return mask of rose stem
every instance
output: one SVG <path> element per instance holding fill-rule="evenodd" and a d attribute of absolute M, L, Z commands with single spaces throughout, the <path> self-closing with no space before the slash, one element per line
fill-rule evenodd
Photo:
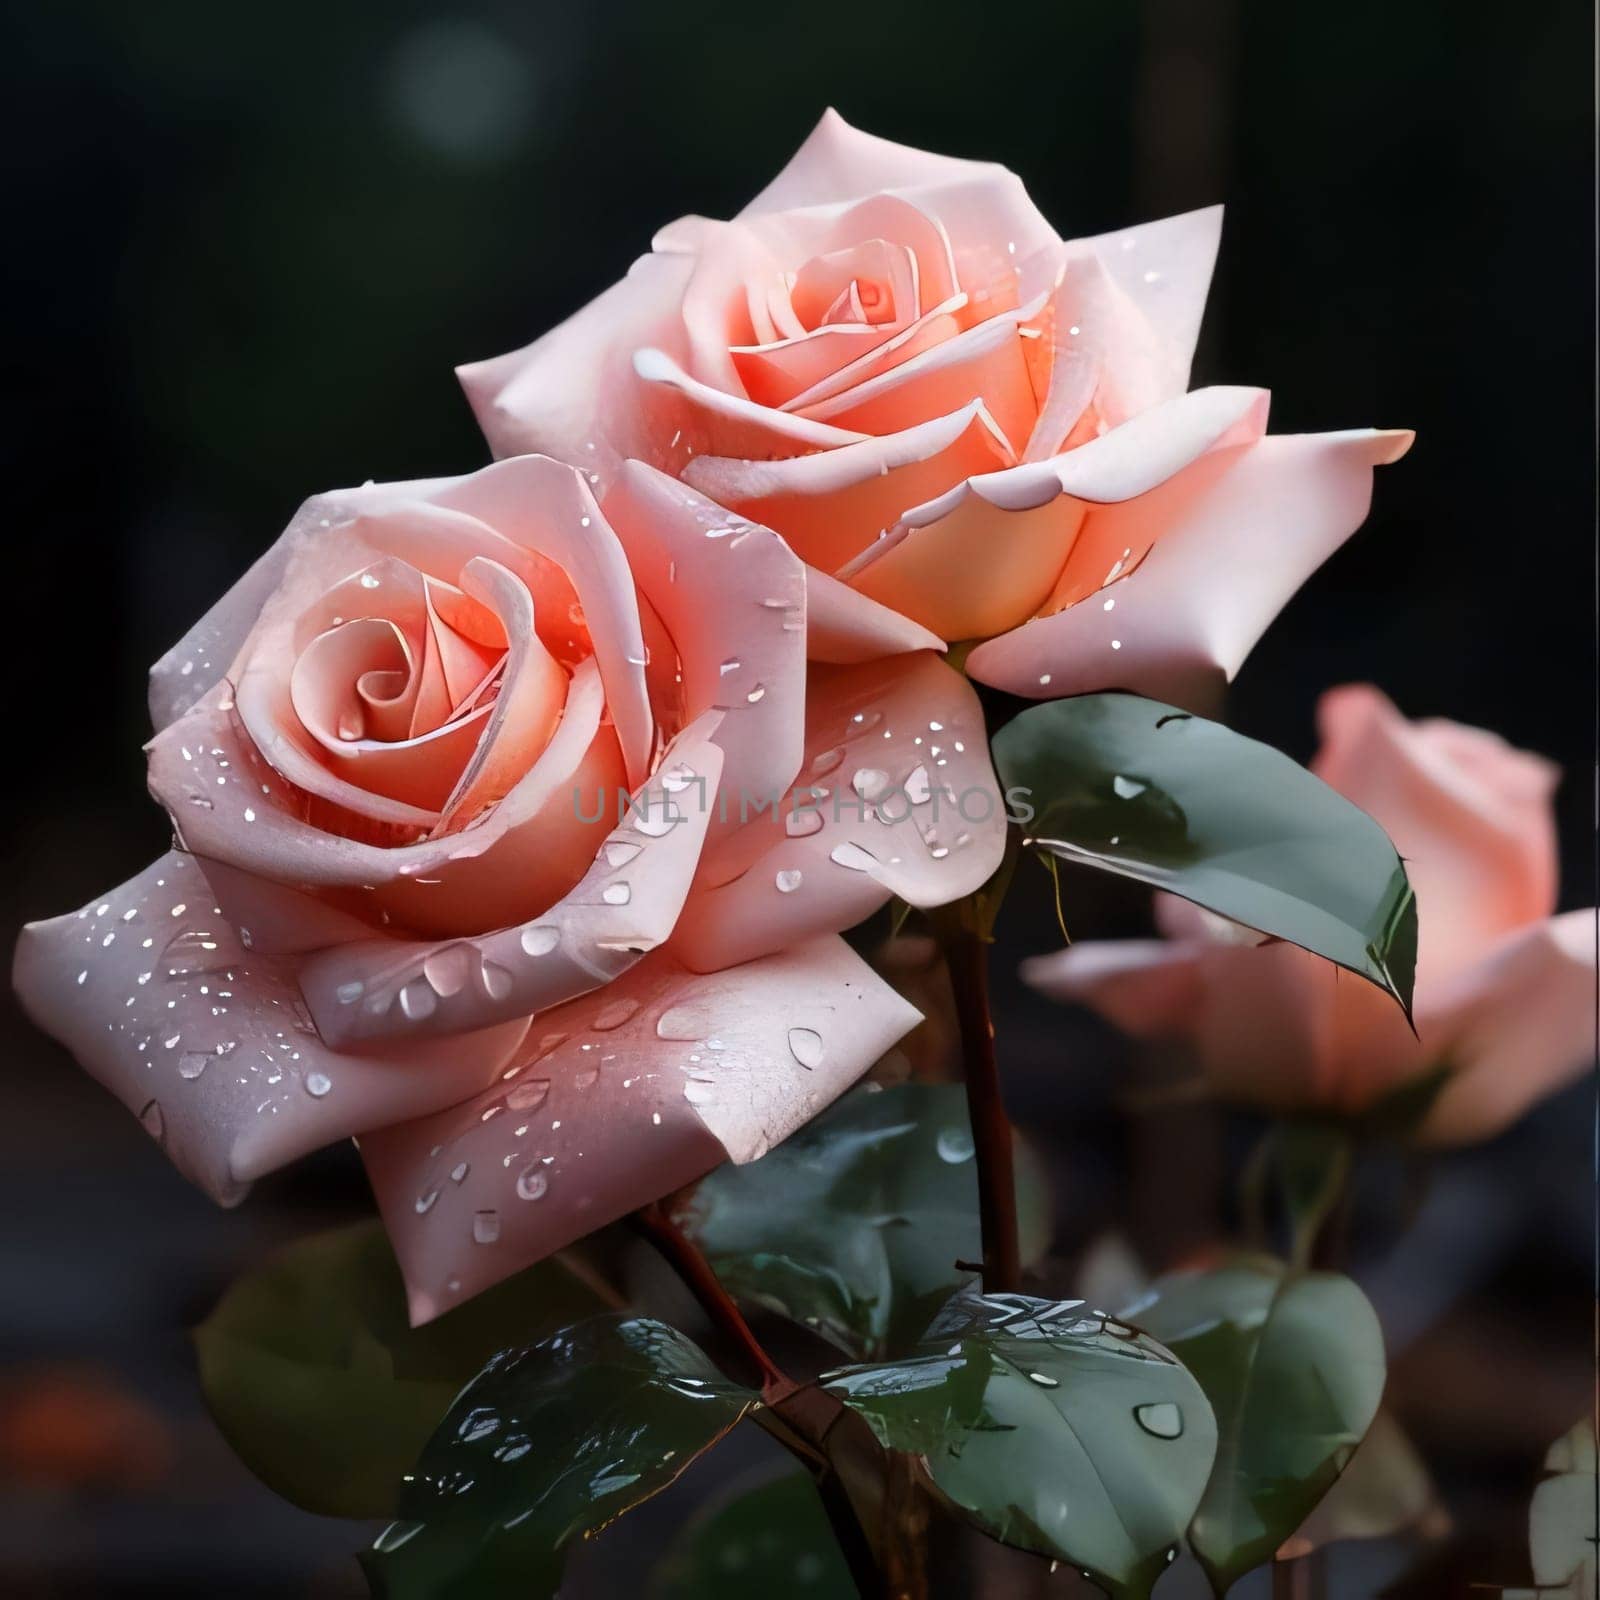
<path fill-rule="evenodd" d="M 657 1201 L 633 1213 L 636 1226 L 674 1269 L 711 1321 L 744 1355 L 761 1374 L 764 1388 L 793 1385 L 764 1349 L 700 1250 Z"/>
<path fill-rule="evenodd" d="M 956 915 L 940 918 L 938 924 L 951 980 L 962 1049 L 967 1100 L 976 1153 L 983 1260 L 982 1282 L 985 1292 L 1015 1292 L 1021 1280 L 1012 1134 L 1001 1094 L 988 987 L 988 939 L 971 924 L 963 906 L 954 908 Z"/>

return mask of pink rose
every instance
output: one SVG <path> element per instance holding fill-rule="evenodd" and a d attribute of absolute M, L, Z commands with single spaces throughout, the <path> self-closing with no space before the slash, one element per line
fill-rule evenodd
<path fill-rule="evenodd" d="M 312 498 L 269 552 L 153 670 L 150 787 L 172 816 L 176 847 L 140 875 L 77 913 L 29 927 L 16 954 L 16 982 L 29 1012 L 135 1112 L 185 1174 L 228 1203 L 254 1179 L 321 1145 L 358 1135 L 420 1319 L 729 1158 L 751 1160 L 838 1094 L 917 1017 L 836 935 L 895 894 L 928 906 L 976 888 L 997 866 L 1005 827 L 974 694 L 912 623 L 804 567 L 779 538 L 637 463 L 618 472 L 602 507 L 577 471 L 542 457 L 521 457 L 461 478 L 366 487 Z M 982 822 L 936 817 L 940 801 L 987 799 Z"/>
<path fill-rule="evenodd" d="M 1450 1069 L 1421 1131 L 1432 1142 L 1462 1142 L 1489 1137 L 1584 1069 L 1594 1050 L 1595 916 L 1591 909 L 1552 917 L 1557 891 L 1556 843 L 1550 801 L 1558 772 L 1544 759 L 1513 749 L 1491 733 L 1440 719 L 1409 723 L 1377 689 L 1356 685 L 1332 690 L 1320 700 L 1318 775 L 1373 816 L 1394 839 L 1417 895 L 1420 925 L 1413 1035 L 1387 997 L 1292 945 L 1255 943 L 1257 936 L 1169 896 L 1158 899 L 1157 916 L 1167 941 L 1084 942 L 1025 964 L 1026 978 L 1047 994 L 1088 1004 L 1131 1035 L 1188 1039 L 1210 1084 L 1221 1097 L 1282 1109 L 1359 1113 L 1433 1067 Z"/>
<path fill-rule="evenodd" d="M 645 460 L 783 535 L 810 567 L 912 618 L 946 640 L 987 639 L 966 660 L 973 677 L 1035 699 L 1117 686 L 1181 698 L 1197 676 L 1232 675 L 1283 602 L 1366 516 L 1373 466 L 1403 454 L 1411 434 L 1375 431 L 1266 437 L 1267 392 L 1243 387 L 1185 390 L 1218 239 L 1220 208 L 1097 238 L 1062 242 L 1004 167 L 922 153 L 856 131 L 831 111 L 782 173 L 730 223 L 690 217 L 665 227 L 623 282 L 525 349 L 461 370 L 466 391 L 497 455 L 536 450 L 573 462 L 604 484 L 627 457 Z"/>

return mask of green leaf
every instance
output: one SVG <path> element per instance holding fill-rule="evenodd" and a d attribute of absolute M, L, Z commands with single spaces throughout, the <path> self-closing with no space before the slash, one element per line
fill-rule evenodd
<path fill-rule="evenodd" d="M 318 1234 L 293 1245 L 233 1284 L 194 1334 L 203 1397 L 219 1428 L 245 1463 L 279 1495 L 320 1514 L 363 1518 L 392 1516 L 403 1476 L 459 1391 L 497 1348 L 602 1308 L 602 1296 L 559 1257 L 539 1264 L 420 1329 L 410 1329 L 402 1277 L 380 1223 L 373 1221 Z"/>
<path fill-rule="evenodd" d="M 389 1600 L 419 1600 L 440 1595 L 509 1596 L 530 1600 L 556 1592 L 565 1547 L 572 1539 L 592 1533 L 671 1483 L 695 1458 L 736 1424 L 758 1397 L 725 1378 L 690 1339 L 654 1319 L 614 1314 L 589 1318 L 535 1344 L 495 1356 L 459 1397 L 424 1449 L 401 1497 L 400 1515 L 362 1560 L 376 1594 Z"/>
<path fill-rule="evenodd" d="M 917 1356 L 904 1362 L 851 1368 L 824 1377 L 823 1384 L 865 1418 L 885 1447 L 923 1454 L 936 1486 L 980 1527 L 1002 1542 L 1070 1563 L 1116 1596 L 1145 1596 L 1170 1561 L 1206 1487 L 1216 1444 L 1216 1426 L 1204 1392 L 1173 1355 L 1154 1340 L 1083 1305 L 964 1291 L 949 1302 L 921 1343 Z"/>
<path fill-rule="evenodd" d="M 854 1091 L 756 1163 L 721 1167 L 702 1182 L 681 1219 L 731 1293 L 810 1326 L 851 1355 L 871 1357 L 908 1347 L 954 1290 L 971 1276 L 955 1264 L 981 1258 L 974 1148 L 963 1090 L 959 1085 L 910 1083 L 886 1089 Z M 1024 1260 L 1038 1260 L 1049 1244 L 1050 1206 L 1046 1180 L 1036 1160 L 1017 1146 L 1017 1193 Z"/>
<path fill-rule="evenodd" d="M 694 1514 L 663 1557 L 650 1592 L 652 1600 L 810 1600 L 856 1600 L 858 1592 L 836 1543 L 810 1474 L 797 1467 L 783 1469 L 754 1486 L 742 1481 Z"/>
<path fill-rule="evenodd" d="M 1027 827 L 1031 843 L 1057 856 L 1154 885 L 1267 934 L 1295 943 L 1376 983 L 1410 1009 L 1417 939 L 1415 900 L 1395 848 L 1373 820 L 1288 757 L 1224 727 L 1159 702 L 1125 694 L 1094 694 L 1033 706 L 997 733 L 992 748 L 1003 786 L 1027 788 L 1036 815 Z"/>
<path fill-rule="evenodd" d="M 1211 1270 L 1162 1278 L 1123 1315 L 1164 1342 L 1200 1382 L 1216 1415 L 1219 1436 L 1215 1469 L 1190 1529 L 1190 1543 L 1219 1595 L 1244 1573 L 1271 1559 L 1333 1485 L 1372 1423 L 1383 1390 L 1385 1367 L 1382 1334 L 1371 1306 L 1352 1280 L 1330 1272 L 1294 1273 L 1277 1260 L 1251 1257 Z"/>

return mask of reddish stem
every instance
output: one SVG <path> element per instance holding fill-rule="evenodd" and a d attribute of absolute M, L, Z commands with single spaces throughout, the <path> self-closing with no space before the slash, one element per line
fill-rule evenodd
<path fill-rule="evenodd" d="M 942 939 L 951 980 L 962 1047 L 966 1093 L 976 1153 L 983 1260 L 982 1284 L 986 1292 L 1015 1292 L 1020 1286 L 1021 1276 L 1012 1133 L 1001 1093 L 988 989 L 988 940 L 969 926 L 945 926 Z"/>
<path fill-rule="evenodd" d="M 780 1386 L 793 1388 L 791 1380 L 778 1368 L 754 1334 L 733 1299 L 728 1295 L 704 1255 L 658 1202 L 634 1212 L 634 1223 L 677 1273 L 712 1322 L 741 1351 L 762 1376 L 764 1390 Z"/>

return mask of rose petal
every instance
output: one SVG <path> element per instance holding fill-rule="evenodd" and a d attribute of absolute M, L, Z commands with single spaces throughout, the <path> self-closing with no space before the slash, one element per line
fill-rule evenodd
<path fill-rule="evenodd" d="M 1194 948 L 1169 940 L 1129 940 L 1084 941 L 1049 955 L 1028 958 L 1021 963 L 1020 974 L 1029 985 L 1052 999 L 1086 1005 L 1120 1030 L 1137 1038 L 1164 1037 L 1181 1032 L 1185 1022 L 1192 1021 L 1204 999 Z"/>
<path fill-rule="evenodd" d="M 1005 812 L 989 760 L 981 708 L 968 684 L 936 656 L 917 652 L 854 668 L 813 669 L 807 712 L 806 756 L 797 788 L 775 813 L 756 817 L 707 857 L 673 943 L 692 967 L 707 971 L 779 949 L 794 941 L 852 926 L 895 894 L 917 906 L 941 905 L 979 887 L 997 868 L 1004 848 Z"/>
<path fill-rule="evenodd" d="M 842 203 L 887 189 L 1007 174 L 1005 169 L 992 164 L 944 156 L 906 146 L 859 131 L 829 107 L 803 145 L 782 170 L 740 214 L 750 217 L 800 207 Z"/>
<path fill-rule="evenodd" d="M 1165 392 L 1175 394 L 1185 390 L 1219 244 L 1224 208 L 1213 206 L 1110 234 L 1069 242 L 1065 252 L 1069 260 L 1091 251 L 1156 334 L 1170 361 Z"/>
<path fill-rule="evenodd" d="M 686 729 L 664 755 L 661 769 L 640 789 L 576 889 L 532 920 L 476 937 L 437 944 L 386 938 L 346 944 L 312 958 L 300 974 L 302 991 L 324 1039 L 337 1044 L 369 1039 L 429 1037 L 460 1032 L 543 1010 L 610 981 L 670 935 L 701 853 L 722 764 L 722 752 L 713 739 L 719 717 L 713 712 Z M 569 796 L 574 809 L 589 804 L 589 796 Z M 704 796 L 686 794 L 704 783 Z"/>
<path fill-rule="evenodd" d="M 711 977 L 695 977 L 663 951 L 604 988 L 540 1017 L 500 1084 L 453 1110 L 364 1138 L 362 1153 L 410 1292 L 412 1322 L 422 1323 L 589 1232 L 697 1178 L 724 1159 L 754 1160 L 825 1106 L 917 1021 L 919 1016 L 838 939 L 828 937 Z"/>
<path fill-rule="evenodd" d="M 183 1173 L 223 1204 L 236 1204 L 251 1181 L 319 1147 L 390 1121 L 436 1111 L 494 1083 L 527 1028 L 523 1019 L 452 1039 L 396 1042 L 377 1056 L 337 1054 L 317 1035 L 301 1003 L 292 962 L 255 948 L 248 933 L 223 918 L 201 863 L 174 851 L 79 913 L 27 926 L 18 944 L 13 981 L 31 1018 L 70 1050 L 86 1070 L 133 1111 Z M 255 887 L 236 875 L 230 885 L 230 912 L 269 924 L 303 922 L 325 937 L 364 931 L 358 923 L 276 885 Z"/>
<path fill-rule="evenodd" d="M 1372 468 L 1403 456 L 1412 436 L 1406 431 L 1358 430 L 1346 433 L 1269 437 L 1246 449 L 1207 456 L 1144 497 L 1091 515 L 1090 524 L 1108 517 L 1111 544 L 1153 541 L 1147 559 L 1102 598 L 1093 597 L 978 646 L 967 659 L 967 671 L 978 680 L 1035 700 L 1118 687 L 1181 703 L 1194 695 L 1197 681 L 1230 680 L 1283 603 L 1364 518 L 1370 502 Z"/>
<path fill-rule="evenodd" d="M 1548 916 L 1555 906 L 1558 876 L 1557 846 L 1550 797 L 1559 773 L 1540 757 L 1517 751 L 1492 734 L 1450 723 L 1408 722 L 1379 690 L 1352 684 L 1323 694 L 1317 712 L 1323 742 L 1311 769 L 1381 823 L 1403 857 L 1421 909 L 1418 982 L 1445 977 L 1476 958 L 1500 936 Z"/>
<path fill-rule="evenodd" d="M 574 795 L 614 794 L 625 779 L 613 729 L 600 725 L 605 698 L 593 660 L 581 664 L 570 685 L 565 715 L 537 762 L 506 797 L 480 820 L 452 834 L 392 847 L 330 832 L 261 756 L 233 713 L 225 683 L 148 745 L 150 789 L 168 810 L 182 846 L 278 882 L 343 892 L 371 920 L 392 919 L 415 930 L 444 934 L 477 932 L 519 921 L 559 899 L 581 879 L 607 829 L 604 819 L 574 804 Z"/>
<path fill-rule="evenodd" d="M 498 462 L 478 472 L 425 485 L 429 499 L 443 507 L 463 511 L 519 546 L 549 560 L 570 580 L 584 615 L 593 653 L 600 666 L 608 708 L 622 748 L 631 784 L 639 784 L 646 772 L 652 744 L 652 722 L 645 682 L 643 638 L 634 585 L 623 548 L 604 518 L 586 479 L 567 465 L 544 456 L 527 456 Z"/>
<path fill-rule="evenodd" d="M 676 647 L 684 716 L 691 719 L 711 709 L 723 714 L 715 738 L 723 752 L 722 793 L 733 796 L 781 794 L 792 783 L 801 761 L 806 687 L 805 579 L 801 562 L 775 533 L 745 520 L 641 462 L 626 463 L 606 501 L 605 511 L 623 543 L 640 589 L 649 594 Z M 727 825 L 720 817 L 712 823 L 713 836 Z"/>
<path fill-rule="evenodd" d="M 1016 454 L 1031 434 L 1037 411 L 1017 326 L 1033 308 L 1019 308 L 984 321 L 839 394 L 803 407 L 793 415 L 861 434 L 891 434 L 951 414 L 980 399 Z"/>
<path fill-rule="evenodd" d="M 921 650 L 943 651 L 944 641 L 916 622 L 872 600 L 814 568 L 808 567 L 805 574 L 806 589 L 807 655 L 813 661 L 838 664 L 855 664 L 889 655 Z"/>
<path fill-rule="evenodd" d="M 646 446 L 651 439 L 664 446 L 673 426 L 661 430 L 656 398 L 633 372 L 633 352 L 644 345 L 664 348 L 675 361 L 685 359 L 687 346 L 679 309 L 693 263 L 688 257 L 659 253 L 637 259 L 626 277 L 568 319 L 526 347 L 492 359 L 459 367 L 456 372 L 483 432 L 497 458 L 535 452 L 584 465 L 601 493 L 624 458 L 652 453 Z"/>
<path fill-rule="evenodd" d="M 291 546 L 281 538 L 253 563 L 246 573 L 150 668 L 148 698 L 153 731 L 159 732 L 189 709 L 225 677 L 268 598 L 279 586 Z"/>
<path fill-rule="evenodd" d="M 688 464 L 683 478 L 711 499 L 780 532 L 804 561 L 828 573 L 842 567 L 900 519 L 906 507 L 932 499 L 951 483 L 1011 464 L 1011 451 L 981 403 L 974 401 L 951 414 L 903 431 L 807 456 L 773 461 L 702 457 Z"/>
<path fill-rule="evenodd" d="M 677 360 L 660 348 L 642 347 L 633 354 L 633 367 L 642 383 L 657 391 L 656 407 L 661 418 L 671 420 L 671 438 L 659 437 L 639 449 L 636 457 L 678 474 L 693 457 L 708 454 L 748 458 L 780 457 L 857 442 L 864 434 L 760 405 L 744 397 L 717 389 L 689 375 Z"/>
<path fill-rule="evenodd" d="M 1596 912 L 1591 908 L 1550 919 L 1503 939 L 1486 959 L 1442 984 L 1423 1012 L 1419 996 L 1418 1023 L 1432 1054 L 1452 1068 L 1451 1077 L 1430 1110 L 1422 1135 L 1430 1143 L 1460 1143 L 1486 1138 L 1508 1126 L 1536 1102 L 1595 1069 Z"/>

